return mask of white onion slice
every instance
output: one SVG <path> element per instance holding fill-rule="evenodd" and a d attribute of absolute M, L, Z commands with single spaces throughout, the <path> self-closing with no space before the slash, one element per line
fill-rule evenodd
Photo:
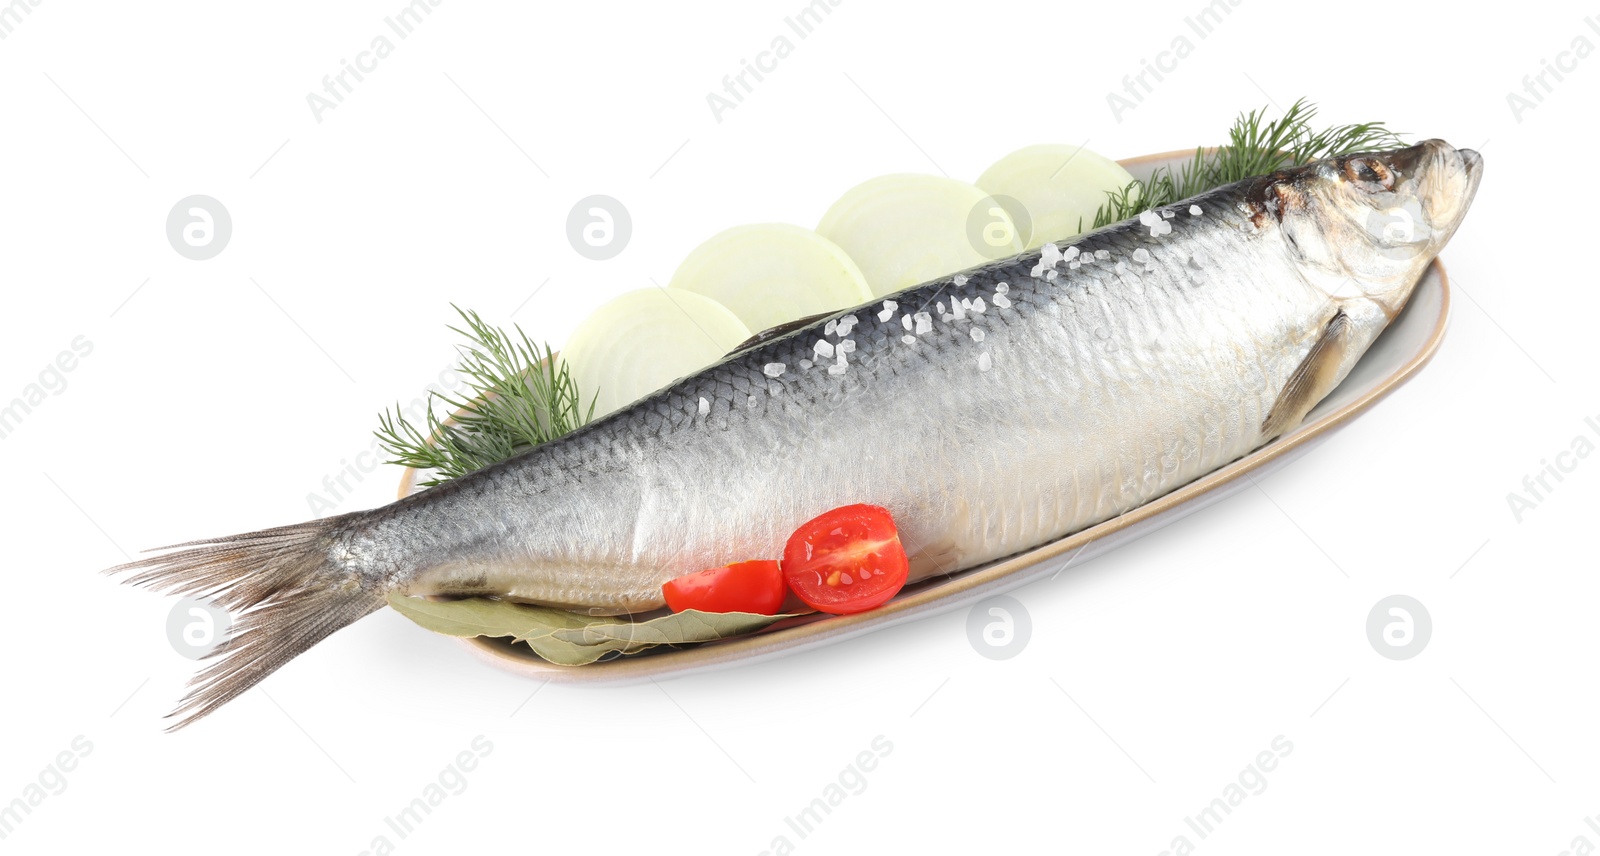
<path fill-rule="evenodd" d="M 812 230 L 788 224 L 774 223 L 735 227 L 719 233 L 701 244 L 680 264 L 669 285 L 712 298 L 730 309 L 752 331 L 760 331 L 808 316 L 860 305 L 874 298 L 860 270 L 842 248 Z"/>
<path fill-rule="evenodd" d="M 655 287 L 625 293 L 597 309 L 573 330 L 561 354 L 587 407 L 589 396 L 595 396 L 595 418 L 619 409 L 717 361 L 752 334 L 733 312 L 709 297 L 679 289 Z"/>
<path fill-rule="evenodd" d="M 1121 165 L 1088 149 L 1076 146 L 1046 144 L 1020 149 L 998 160 L 979 177 L 976 183 L 985 193 L 1014 198 L 1025 209 L 1031 222 L 1030 248 L 1070 238 L 1080 233 L 1080 217 L 1085 231 L 1092 226 L 1097 209 L 1106 202 L 1106 193 L 1126 186 L 1133 178 Z"/>
<path fill-rule="evenodd" d="M 827 210 L 816 231 L 844 249 L 860 268 L 875 296 L 881 296 L 1022 251 L 1023 245 L 1009 216 L 978 187 L 954 179 L 916 174 L 894 174 L 871 179 L 847 191 Z"/>

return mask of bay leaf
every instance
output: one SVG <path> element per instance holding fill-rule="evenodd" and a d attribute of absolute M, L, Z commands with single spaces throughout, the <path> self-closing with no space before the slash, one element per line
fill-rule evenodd
<path fill-rule="evenodd" d="M 621 618 L 588 616 L 552 608 L 488 598 L 468 598 L 438 602 L 391 592 L 388 601 L 392 607 L 421 626 L 442 634 L 460 637 L 480 636 L 525 638 L 548 635 L 560 628 L 580 628 L 595 622 L 625 622 Z"/>
<path fill-rule="evenodd" d="M 640 622 L 624 622 L 616 624 L 591 623 L 579 628 L 561 628 L 551 634 L 554 639 L 590 648 L 631 653 L 659 645 L 677 645 L 711 641 L 756 631 L 793 615 L 781 614 L 772 616 L 749 613 L 715 613 L 696 610 L 685 611 Z"/>
<path fill-rule="evenodd" d="M 712 613 L 690 610 L 639 622 L 616 616 L 589 616 L 555 608 L 484 598 L 434 601 L 392 593 L 388 600 L 391 607 L 426 629 L 456 637 L 508 637 L 528 644 L 540 657 L 559 665 L 588 665 L 611 652 L 634 653 L 660 645 L 675 645 L 705 642 L 759 630 L 791 615 L 770 616 L 748 613 Z"/>

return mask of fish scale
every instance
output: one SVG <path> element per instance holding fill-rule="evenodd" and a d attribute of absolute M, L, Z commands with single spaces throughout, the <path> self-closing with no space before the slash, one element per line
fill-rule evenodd
<path fill-rule="evenodd" d="M 891 511 L 911 561 L 911 581 L 962 570 L 1032 548 L 1136 508 L 1253 450 L 1294 425 L 1341 380 L 1399 309 L 1423 270 L 1464 216 L 1481 174 L 1478 154 L 1432 140 L 1400 151 L 1335 158 L 1223 187 L 1174 206 L 1175 217 L 1128 221 L 1071 240 L 1079 261 L 1042 265 L 1046 250 L 1032 251 L 895 293 L 892 313 L 878 300 L 764 339 L 556 441 L 376 509 L 187 545 L 115 568 L 136 584 L 209 597 L 243 614 L 175 712 L 183 724 L 208 714 L 329 634 L 382 607 L 390 594 L 487 595 L 600 614 L 646 611 L 663 606 L 662 583 L 682 574 L 743 560 L 781 556 L 787 536 L 800 524 L 838 506 L 869 502 Z"/>

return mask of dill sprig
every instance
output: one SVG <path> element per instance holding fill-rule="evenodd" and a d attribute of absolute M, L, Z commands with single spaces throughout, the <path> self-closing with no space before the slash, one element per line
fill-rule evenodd
<path fill-rule="evenodd" d="M 483 321 L 477 313 L 452 306 L 465 322 L 465 328 L 449 327 L 468 341 L 458 346 L 460 372 L 466 380 L 466 391 L 458 397 L 431 390 L 422 427 L 411 423 L 398 406 L 381 414 L 377 436 L 391 463 L 432 473 L 421 485 L 432 486 L 494 464 L 573 431 L 593 417 L 594 399 L 584 409 L 580 394 L 564 362 L 559 364 L 549 346 L 536 346 L 517 325 L 514 336 Z M 441 419 L 433 406 L 436 398 L 449 415 Z"/>
<path fill-rule="evenodd" d="M 1379 122 L 1340 125 L 1314 131 L 1311 124 L 1318 108 L 1303 98 L 1295 102 L 1282 117 L 1268 122 L 1265 108 L 1239 115 L 1228 133 L 1228 143 L 1209 152 L 1201 148 L 1175 171 L 1167 166 L 1159 169 L 1147 180 L 1135 180 L 1124 187 L 1107 193 L 1107 200 L 1096 212 L 1093 230 L 1233 182 L 1330 157 L 1356 152 L 1389 150 L 1406 146 L 1402 137 Z"/>

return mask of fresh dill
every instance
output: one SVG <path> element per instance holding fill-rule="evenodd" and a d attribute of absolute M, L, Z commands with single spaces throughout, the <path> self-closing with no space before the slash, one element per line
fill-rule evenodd
<path fill-rule="evenodd" d="M 1266 121 L 1265 108 L 1240 115 L 1229 131 L 1227 144 L 1212 150 L 1197 149 L 1192 159 L 1175 169 L 1162 166 L 1146 180 L 1135 180 L 1121 189 L 1107 192 L 1107 201 L 1098 209 L 1091 229 L 1097 229 L 1236 181 L 1352 152 L 1389 150 L 1406 146 L 1402 137 L 1379 122 L 1332 126 L 1318 131 L 1311 127 L 1317 108 L 1302 97 L 1277 120 Z"/>
<path fill-rule="evenodd" d="M 380 414 L 380 428 L 375 432 L 391 463 L 418 469 L 430 475 L 421 485 L 431 487 L 506 459 L 569 433 L 593 418 L 594 398 L 585 406 L 565 363 L 558 362 L 549 346 L 536 346 L 518 326 L 514 335 L 485 323 L 477 313 L 454 306 L 466 328 L 449 327 L 467 341 L 458 346 L 461 373 L 468 389 L 459 397 L 430 391 L 422 426 L 414 425 L 398 407 Z M 433 406 L 436 398 L 451 415 L 441 419 Z"/>

